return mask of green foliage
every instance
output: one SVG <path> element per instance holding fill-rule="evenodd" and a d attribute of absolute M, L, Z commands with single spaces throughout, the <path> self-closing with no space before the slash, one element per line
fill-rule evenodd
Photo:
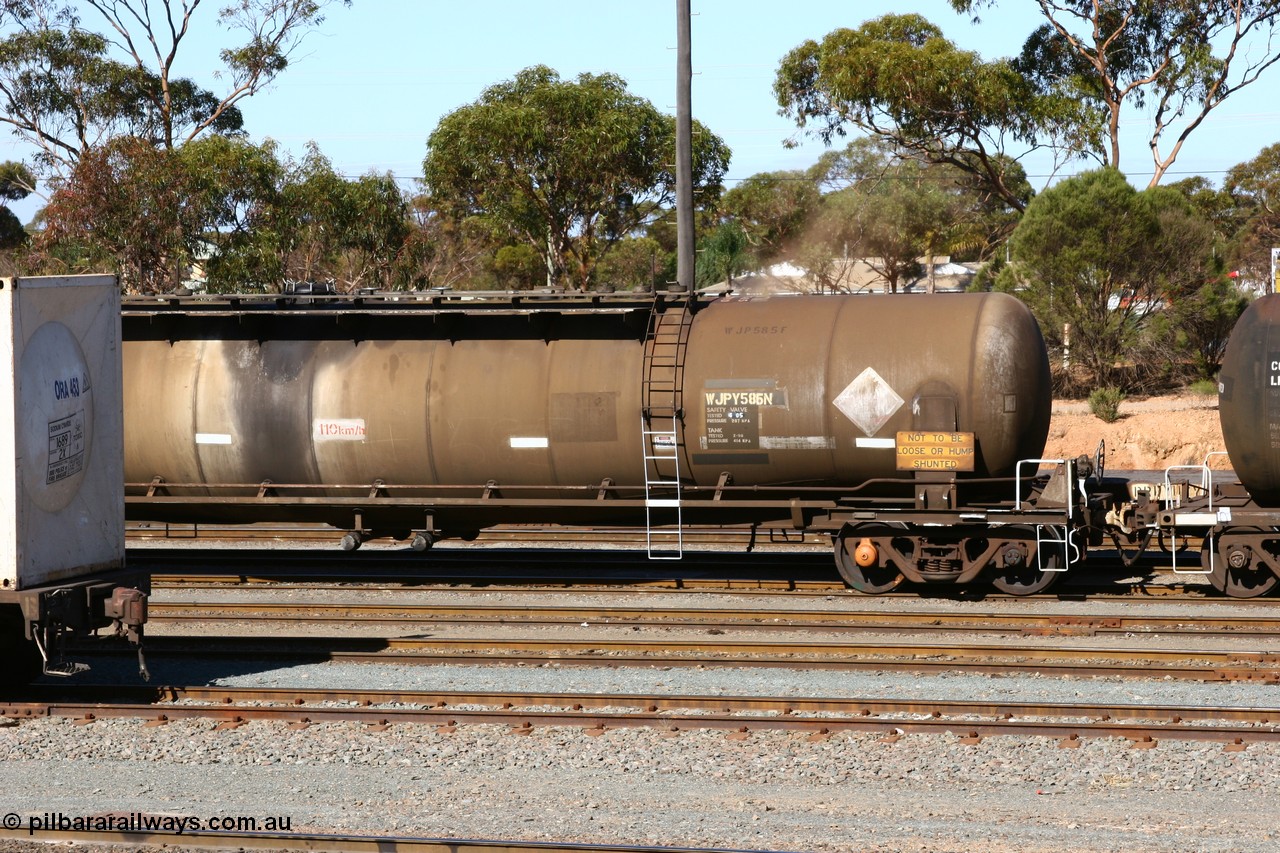
<path fill-rule="evenodd" d="M 493 257 L 501 246 L 490 229 L 476 217 L 459 219 L 439 209 L 430 195 L 420 194 L 408 200 L 408 231 L 404 243 L 397 252 L 393 270 L 394 286 L 409 289 L 443 288 L 466 289 L 499 289 L 500 283 L 493 277 Z"/>
<path fill-rule="evenodd" d="M 346 290 L 362 286 L 391 287 L 398 281 L 400 254 L 410 235 L 408 203 L 390 176 L 368 175 L 351 181 L 340 176 L 313 145 L 301 162 L 281 162 L 272 143 L 256 146 L 242 140 L 210 135 L 171 151 L 137 138 L 124 137 L 86 153 L 68 179 L 60 183 L 47 208 L 39 249 L 49 258 L 61 258 L 74 270 L 105 264 L 117 271 L 127 291 L 149 293 L 169 290 L 186 280 L 194 264 L 203 266 L 211 291 L 271 291 L 284 280 L 333 280 Z"/>
<path fill-rule="evenodd" d="M 231 0 L 218 15 L 221 30 L 244 37 L 246 44 L 222 51 L 228 89 L 216 94 L 173 72 L 183 55 L 182 43 L 203 25 L 196 15 L 200 3 L 171 0 L 82 0 L 64 7 L 49 0 L 6 0 L 3 7 L 12 31 L 0 41 L 0 123 L 8 124 L 19 137 L 36 148 L 36 165 L 43 174 L 66 178 L 91 148 L 102 146 L 121 136 L 136 137 L 170 150 L 207 133 L 237 134 L 244 123 L 238 104 L 274 80 L 287 67 L 289 58 L 306 32 L 322 21 L 324 9 L 336 1 L 349 5 L 350 0 Z M 110 39 L 92 30 L 94 22 L 111 33 Z"/>
<path fill-rule="evenodd" d="M 1179 354 L 1189 359 L 1197 375 L 1208 381 L 1218 373 L 1232 329 L 1248 304 L 1248 300 L 1226 277 L 1219 277 L 1186 294 L 1174 303 L 1169 313 Z"/>
<path fill-rule="evenodd" d="M 980 187 L 1014 210 L 1023 210 L 1029 195 L 1024 174 L 1004 152 L 1010 146 L 1037 148 L 1045 137 L 1070 157 L 1091 149 L 1092 140 L 1074 135 L 1081 126 L 1074 101 L 1051 94 L 1042 96 L 1006 61 L 987 62 L 945 39 L 940 29 L 919 15 L 887 15 L 864 23 L 859 29 L 836 29 L 819 42 L 807 41 L 782 59 L 773 89 L 783 113 L 795 119 L 798 126 L 829 143 L 850 125 L 931 162 L 949 164 L 969 174 Z"/>
<path fill-rule="evenodd" d="M 27 197 L 36 188 L 36 178 L 28 167 L 21 163 L 10 161 L 0 163 L 0 198 L 10 201 L 17 201 Z"/>
<path fill-rule="evenodd" d="M 35 186 L 35 178 L 27 167 L 20 163 L 9 161 L 0 163 L 0 199 L 15 201 L 23 199 L 33 191 Z M 24 245 L 29 241 L 29 236 L 15 214 L 6 206 L 0 205 L 0 250 L 11 250 Z"/>
<path fill-rule="evenodd" d="M 1119 419 L 1120 415 L 1119 410 L 1120 405 L 1126 397 L 1123 391 L 1113 386 L 1109 386 L 1096 389 L 1089 395 L 1088 402 L 1091 412 L 1101 420 L 1107 423 L 1112 423 Z"/>
<path fill-rule="evenodd" d="M 852 141 L 844 150 L 827 152 L 809 172 L 811 183 L 830 189 L 821 197 L 794 241 L 793 257 L 797 257 L 826 291 L 848 287 L 847 272 L 854 264 L 850 259 L 865 259 L 879 275 L 888 291 L 896 291 L 903 279 L 919 273 L 919 257 L 968 253 L 979 256 L 990 250 L 1011 225 L 1004 212 L 994 212 L 989 205 L 990 197 L 975 192 L 969 175 L 951 166 L 938 164 L 887 145 L 880 139 L 865 138 Z"/>
<path fill-rule="evenodd" d="M 69 180 L 57 190 L 45 211 L 46 227 L 40 238 L 41 248 L 52 253 L 60 244 L 63 251 L 77 246 L 82 263 L 109 263 L 120 277 L 125 292 L 148 293 L 168 290 L 178 284 L 190 260 L 202 226 L 196 206 L 187 202 L 192 193 L 188 175 L 173 152 L 155 148 L 146 141 L 123 136 L 106 145 L 90 150 L 81 158 Z"/>
<path fill-rule="evenodd" d="M 1061 348 L 1069 342 L 1072 361 L 1082 363 L 1099 382 L 1110 384 L 1118 361 L 1135 347 L 1143 319 L 1159 306 L 1161 292 L 1148 274 L 1160 226 L 1155 211 L 1117 171 L 1105 168 L 1073 177 L 1040 194 L 1032 202 L 1014 234 L 1011 245 L 1014 264 L 1002 286 L 1018 285 L 1017 294 L 1033 309 L 1051 346 Z"/>
<path fill-rule="evenodd" d="M 1271 275 L 1270 249 L 1280 245 L 1280 142 L 1261 149 L 1256 157 L 1232 167 L 1224 180 L 1222 191 L 1230 218 L 1229 223 L 1235 226 L 1233 250 L 1230 259 L 1233 265 L 1255 281 L 1268 281 Z"/>
<path fill-rule="evenodd" d="M 1218 384 L 1215 380 L 1206 378 L 1197 380 L 1189 385 L 1188 389 L 1191 393 L 1204 396 L 1216 396 L 1218 393 Z"/>
<path fill-rule="evenodd" d="M 752 175 L 725 193 L 721 205 L 721 211 L 733 219 L 748 244 L 740 250 L 745 253 L 748 249 L 758 265 L 766 265 L 786 256 L 803 232 L 803 228 L 821 201 L 820 189 L 814 178 L 801 171 L 779 171 Z"/>
<path fill-rule="evenodd" d="M 445 116 L 430 136 L 424 166 L 425 179 L 437 206 L 457 220 L 478 216 L 545 255 L 557 284 L 587 288 L 595 266 L 611 245 L 640 229 L 674 200 L 674 119 L 659 112 L 650 102 L 629 93 L 622 78 L 611 74 L 579 76 L 576 81 L 562 81 L 553 69 L 537 65 L 485 90 L 478 100 Z M 730 152 L 720 139 L 695 121 L 693 166 L 695 190 L 705 204 L 717 199 Z"/>
<path fill-rule="evenodd" d="M 753 265 L 753 258 L 749 248 L 747 235 L 740 225 L 734 222 L 724 222 L 700 244 L 695 273 L 696 287 L 702 288 L 726 281 L 731 283 L 734 277 L 748 271 Z"/>
<path fill-rule="evenodd" d="M 8 207 L 0 206 L 0 250 L 11 250 L 24 245 L 29 241 L 29 236 L 18 218 Z"/>
<path fill-rule="evenodd" d="M 493 268 L 499 282 L 503 283 L 508 290 L 528 290 L 544 285 L 546 280 L 546 269 L 543 258 L 527 244 L 505 246 L 498 250 L 494 256 Z"/>
<path fill-rule="evenodd" d="M 279 163 L 269 150 L 260 150 L 246 159 L 225 161 L 224 172 L 238 169 L 243 178 L 238 185 L 252 190 L 246 199 L 217 196 L 219 219 L 209 223 L 219 231 L 219 253 L 209 262 L 210 287 L 217 290 L 274 289 L 281 280 L 317 281 L 332 280 L 345 290 L 366 286 L 389 288 L 399 279 L 399 254 L 410 234 L 408 202 L 390 176 L 371 174 L 350 181 L 338 174 L 313 143 L 300 162 Z M 228 145 L 211 140 L 200 140 L 204 149 Z"/>
<path fill-rule="evenodd" d="M 1102 169 L 1070 178 L 1035 198 L 1011 240 L 1013 263 L 997 275 L 996 288 L 1015 293 L 1032 307 L 1052 348 L 1069 351 L 1072 364 L 1082 366 L 1094 383 L 1110 385 L 1141 383 L 1144 371 L 1154 377 L 1171 365 L 1191 364 L 1199 375 L 1210 376 L 1217 370 L 1228 334 L 1245 303 L 1224 274 L 1215 229 L 1180 189 L 1157 187 L 1137 192 L 1116 169 Z"/>
<path fill-rule="evenodd" d="M 596 287 L 630 291 L 649 291 L 673 277 L 674 273 L 668 271 L 672 261 L 672 253 L 668 252 L 656 238 L 646 237 L 625 238 L 617 242 L 601 260 L 595 269 Z"/>

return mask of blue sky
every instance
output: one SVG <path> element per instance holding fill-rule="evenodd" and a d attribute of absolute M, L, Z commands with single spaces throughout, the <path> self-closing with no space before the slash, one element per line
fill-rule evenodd
<path fill-rule="evenodd" d="M 443 115 L 478 98 L 484 88 L 534 64 L 546 64 L 569 78 L 583 72 L 614 72 L 627 80 L 631 91 L 674 114 L 676 21 L 674 0 L 579 4 L 538 0 L 356 0 L 351 8 L 334 7 L 319 30 L 309 35 L 288 71 L 268 90 L 242 103 L 248 133 L 256 140 L 271 136 L 287 151 L 298 155 L 313 140 L 342 173 L 390 172 L 408 182 L 420 174 L 427 138 Z M 1002 0 L 997 8 L 983 11 L 979 26 L 954 13 L 944 0 L 844 0 L 693 0 L 693 113 L 731 146 L 730 185 L 757 172 L 808 167 L 824 150 L 817 140 L 788 151 L 782 144 L 796 129 L 779 114 L 770 88 L 779 60 L 799 43 L 889 12 L 917 12 L 939 25 L 950 39 L 989 58 L 1013 55 L 1040 18 L 1032 0 Z M 1193 136 L 1174 166 L 1175 178 L 1191 172 L 1217 180 L 1224 171 L 1280 139 L 1274 92 L 1280 80 L 1280 67 L 1259 83 L 1230 98 Z M 229 43 L 215 28 L 216 0 L 207 0 L 196 28 L 201 41 L 183 48 L 185 64 L 177 70 L 217 92 L 216 49 Z M 1124 168 L 1136 186 L 1145 186 L 1150 173 L 1144 117 L 1135 112 L 1128 118 Z M 1026 163 L 1037 189 L 1048 179 L 1049 161 L 1032 159 Z M 22 157 L 24 150 L 0 138 L 0 159 Z M 39 206 L 30 200 L 16 207 L 24 220 Z"/>

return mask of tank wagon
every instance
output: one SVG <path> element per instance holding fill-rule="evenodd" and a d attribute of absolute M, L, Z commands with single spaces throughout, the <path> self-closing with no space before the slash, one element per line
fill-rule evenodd
<path fill-rule="evenodd" d="M 1237 321 L 1225 352 L 1219 377 L 1219 413 L 1226 450 L 1238 481 L 1214 482 L 1207 466 L 1190 466 L 1183 481 L 1167 474 L 1164 483 L 1149 485 L 1142 501 L 1160 510 L 1151 523 L 1169 536 L 1201 537 L 1203 543 L 1199 561 L 1185 570 L 1206 574 L 1215 587 L 1233 597 L 1255 597 L 1271 592 L 1280 582 L 1280 295 L 1268 295 L 1255 300 Z"/>
<path fill-rule="evenodd" d="M 706 299 L 662 292 L 655 294 L 418 294 L 300 295 L 129 299 L 123 307 L 126 513 L 130 519 L 185 522 L 318 521 L 342 530 L 344 548 L 381 535 L 409 539 L 421 551 L 443 537 L 473 538 L 483 528 L 506 523 L 632 525 L 649 529 L 651 557 L 679 557 L 679 529 L 689 524 L 745 524 L 828 533 L 843 577 L 856 589 L 881 593 L 903 581 L 965 583 L 981 578 L 1014 593 L 1041 590 L 1084 551 L 1071 541 L 1083 512 L 1078 485 L 1090 467 L 1069 459 L 1038 468 L 1051 413 L 1047 355 L 1035 320 L 1019 301 L 1002 294 L 793 296 Z"/>

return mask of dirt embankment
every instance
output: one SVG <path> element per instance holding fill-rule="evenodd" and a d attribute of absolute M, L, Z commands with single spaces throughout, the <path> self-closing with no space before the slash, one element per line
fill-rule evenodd
<path fill-rule="evenodd" d="M 1121 417 L 1113 423 L 1105 423 L 1090 412 L 1087 401 L 1055 401 L 1045 454 L 1046 458 L 1063 458 L 1087 454 L 1092 456 L 1100 440 L 1105 440 L 1107 468 L 1111 470 L 1158 470 L 1173 465 L 1202 464 L 1209 453 L 1224 450 L 1218 412 L 1216 395 L 1198 395 L 1189 393 L 1123 401 L 1120 406 Z M 1213 468 L 1230 468 L 1225 457 L 1213 457 L 1210 461 Z"/>

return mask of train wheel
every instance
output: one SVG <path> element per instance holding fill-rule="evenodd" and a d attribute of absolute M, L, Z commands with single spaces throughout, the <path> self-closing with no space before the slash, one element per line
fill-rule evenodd
<path fill-rule="evenodd" d="M 904 581 L 904 575 L 894 566 L 860 565 L 855 557 L 855 553 L 863 539 L 876 534 L 882 535 L 887 532 L 882 527 L 873 532 L 866 528 L 847 527 L 835 540 L 834 554 L 837 568 L 844 581 L 852 588 L 862 593 L 875 595 L 889 592 L 897 588 Z"/>
<path fill-rule="evenodd" d="M 1056 539 L 1056 532 L 1051 528 L 1045 528 L 1048 534 L 1055 537 L 1053 541 L 1042 541 L 1039 546 L 1040 550 L 1039 559 L 1034 555 L 1021 566 L 1008 566 L 995 569 L 990 581 L 996 589 L 1009 595 L 1026 596 L 1045 591 L 1054 584 L 1062 573 L 1060 569 L 1065 563 L 1065 549 L 1061 540 Z"/>
<path fill-rule="evenodd" d="M 1210 570 L 1210 540 L 1218 543 L 1218 554 L 1214 556 L 1212 570 L 1208 573 L 1208 578 L 1213 587 L 1223 594 L 1237 598 L 1252 598 L 1266 595 L 1275 589 L 1280 580 L 1270 568 L 1252 556 L 1247 547 L 1233 547 L 1228 538 L 1225 542 L 1221 536 L 1213 540 L 1206 539 L 1201 554 L 1202 568 Z M 1262 533 L 1254 528 L 1235 532 Z"/>

